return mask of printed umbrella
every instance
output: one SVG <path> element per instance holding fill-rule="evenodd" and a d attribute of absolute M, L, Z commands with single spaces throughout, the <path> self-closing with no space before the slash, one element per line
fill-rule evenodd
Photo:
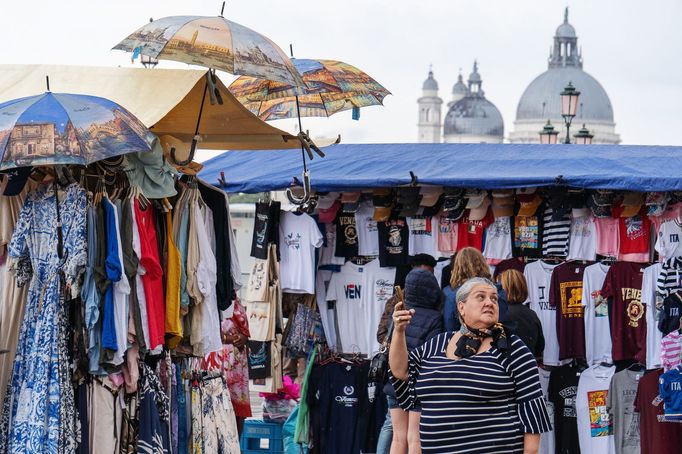
<path fill-rule="evenodd" d="M 253 113 L 266 121 L 298 117 L 299 112 L 301 117 L 327 117 L 345 110 L 383 104 L 383 100 L 390 92 L 364 72 L 347 63 L 332 60 L 291 59 L 292 63 L 301 74 L 306 85 L 298 90 L 298 111 L 296 98 L 297 90 L 295 86 L 281 82 L 245 76 L 241 76 L 228 87 L 233 95 Z"/>
<path fill-rule="evenodd" d="M 150 151 L 156 138 L 141 122 L 123 107 L 105 98 L 85 95 L 50 92 L 48 84 L 48 91 L 40 95 L 11 100 L 0 104 L 0 170 L 29 166 L 64 165 L 87 165 L 96 161 L 128 153 Z"/>
<path fill-rule="evenodd" d="M 296 86 L 302 86 L 303 82 L 300 75 L 284 52 L 270 39 L 246 27 L 223 18 L 222 14 L 216 17 L 200 16 L 172 16 L 153 21 L 145 25 L 116 45 L 113 49 L 132 52 L 134 58 L 141 54 L 152 58 L 170 60 L 222 70 L 235 75 L 246 75 L 265 79 L 278 81 Z"/>

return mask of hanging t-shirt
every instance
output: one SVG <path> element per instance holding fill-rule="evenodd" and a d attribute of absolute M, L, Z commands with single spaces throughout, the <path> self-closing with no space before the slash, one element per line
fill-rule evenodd
<path fill-rule="evenodd" d="M 667 420 L 678 422 L 682 422 L 682 369 L 677 367 L 663 373 L 659 379 L 659 393 L 664 405 L 664 412 Z"/>
<path fill-rule="evenodd" d="M 554 425 L 554 406 L 549 397 L 549 386 L 551 371 L 542 368 L 538 368 L 540 382 L 547 411 L 550 420 Z M 541 434 L 540 444 L 538 454 L 555 454 L 555 436 L 553 426 L 551 430 Z"/>
<path fill-rule="evenodd" d="M 431 255 L 432 257 L 436 257 L 440 256 L 437 245 L 438 238 L 437 227 L 437 219 L 430 216 L 415 216 L 406 218 L 409 230 L 409 254 L 414 255 L 422 253 Z"/>
<path fill-rule="evenodd" d="M 679 328 L 682 321 L 682 292 L 678 291 L 663 299 L 663 302 L 660 313 L 658 315 L 658 328 L 663 336 Z"/>
<path fill-rule="evenodd" d="M 457 249 L 458 251 L 466 247 L 472 247 L 480 251 L 483 251 L 483 239 L 486 227 L 495 219 L 489 210 L 485 218 L 478 221 L 469 220 L 468 213 L 460 219 L 458 226 L 458 240 Z"/>
<path fill-rule="evenodd" d="M 377 222 L 374 218 L 374 207 L 371 201 L 360 203 L 358 209 L 355 213 L 355 217 L 357 229 L 358 243 L 358 255 L 363 256 L 377 256 L 379 253 L 379 244 Z"/>
<path fill-rule="evenodd" d="M 394 267 L 407 264 L 408 254 L 408 244 L 409 232 L 406 220 L 405 218 L 395 218 L 378 224 L 379 236 L 379 253 L 380 263 L 382 267 Z"/>
<path fill-rule="evenodd" d="M 253 233 L 251 249 L 251 256 L 263 260 L 267 259 L 268 244 L 274 240 L 272 234 L 277 228 L 270 204 L 260 202 L 255 205 L 255 212 Z M 272 202 L 279 207 L 280 202 Z"/>
<path fill-rule="evenodd" d="M 336 249 L 336 224 L 329 223 L 324 225 L 325 240 L 321 250 L 319 264 L 320 266 L 335 265 L 342 265 L 346 262 L 344 257 L 337 257 L 335 253 Z"/>
<path fill-rule="evenodd" d="M 554 219 L 554 212 L 552 208 L 546 208 L 543 213 L 543 256 L 567 257 L 568 253 L 568 245 L 571 227 L 571 221 L 568 213 L 559 219 Z"/>
<path fill-rule="evenodd" d="M 646 369 L 653 369 L 661 366 L 661 344 L 662 334 L 657 325 L 658 315 L 658 310 L 656 307 L 656 280 L 661 271 L 662 263 L 657 263 L 645 268 L 643 276 L 641 301 L 645 309 L 645 314 L 647 330 L 646 353 Z"/>
<path fill-rule="evenodd" d="M 682 344 L 682 337 L 679 330 L 674 330 L 664 336 L 661 342 L 661 360 L 664 371 L 666 372 L 678 366 L 681 362 Z"/>
<path fill-rule="evenodd" d="M 552 273 L 549 304 L 556 309 L 556 327 L 560 350 L 558 359 L 585 358 L 584 308 L 582 302 L 583 273 L 588 263 L 576 261 L 571 261 L 557 266 Z"/>
<path fill-rule="evenodd" d="M 542 225 L 542 218 L 539 216 L 516 216 L 513 220 L 513 240 L 514 256 L 542 258 L 542 234 L 543 230 Z M 537 210 L 538 214 L 542 212 L 542 206 Z"/>
<path fill-rule="evenodd" d="M 450 254 L 454 253 L 457 249 L 458 227 L 458 222 L 447 218 L 444 214 L 438 217 L 438 250 L 443 253 Z"/>
<path fill-rule="evenodd" d="M 304 213 L 284 212 L 280 221 L 280 278 L 283 292 L 313 294 L 315 283 L 315 249 L 320 247 L 323 242 L 323 237 L 315 221 L 309 215 Z"/>
<path fill-rule="evenodd" d="M 508 216 L 496 218 L 486 229 L 486 234 L 485 247 L 483 253 L 484 257 L 495 263 L 508 259 L 512 257 L 511 218 Z"/>
<path fill-rule="evenodd" d="M 586 359 L 589 365 L 601 362 L 612 362 L 612 347 L 607 299 L 601 293 L 609 266 L 601 263 L 596 263 L 585 268 L 583 279 L 583 293 L 582 300 L 584 307 Z"/>
<path fill-rule="evenodd" d="M 559 345 L 556 328 L 556 308 L 550 305 L 549 299 L 552 271 L 558 266 L 541 261 L 537 261 L 527 265 L 523 272 L 527 282 L 529 297 L 529 307 L 537 314 L 542 326 L 543 334 L 545 341 L 545 346 L 543 354 L 543 363 L 546 365 L 555 366 L 560 364 L 559 357 Z"/>
<path fill-rule="evenodd" d="M 596 240 L 596 253 L 606 257 L 617 257 L 619 249 L 619 219 L 615 218 L 609 217 L 607 218 L 595 218 Z"/>
<path fill-rule="evenodd" d="M 641 254 L 648 255 L 650 243 L 650 228 L 651 224 L 647 216 L 638 216 L 640 215 L 626 218 L 619 218 L 619 254 Z M 648 261 L 645 257 L 643 261 Z"/>
<path fill-rule="evenodd" d="M 497 277 L 503 272 L 512 269 L 519 271 L 521 273 L 523 273 L 526 265 L 526 260 L 522 257 L 514 257 L 509 259 L 502 261 L 495 266 L 493 272 L 493 280 L 497 282 Z"/>
<path fill-rule="evenodd" d="M 597 236 L 595 222 L 592 216 L 586 216 L 571 219 L 569 247 L 568 259 L 589 260 L 596 260 L 596 255 Z"/>
<path fill-rule="evenodd" d="M 645 312 L 645 308 L 641 301 L 642 278 L 645 265 L 631 262 L 616 262 L 611 267 L 606 277 L 602 290 L 602 294 L 605 298 L 609 298 L 612 341 L 612 356 L 615 361 L 620 360 L 635 359 L 644 364 L 646 360 L 646 340 L 647 332 Z"/>
<path fill-rule="evenodd" d="M 615 371 L 615 367 L 606 367 L 598 365 L 594 365 L 582 372 L 579 381 L 576 399 L 576 407 L 579 441 L 581 454 L 604 454 L 615 453 L 615 449 L 613 433 L 613 422 L 608 411 L 607 402 L 610 383 Z"/>
<path fill-rule="evenodd" d="M 552 403 L 554 410 L 554 417 L 553 426 L 555 437 L 555 454 L 575 454 L 580 452 L 578 438 L 578 434 L 576 408 L 576 397 L 579 380 L 581 374 L 579 369 L 570 365 L 564 365 L 551 371 L 549 385 L 549 398 Z"/>
<path fill-rule="evenodd" d="M 659 254 L 662 260 L 682 255 L 682 244 L 681 240 L 682 236 L 682 224 L 677 219 L 671 220 L 662 223 L 658 232 L 657 240 L 655 244 L 655 249 Z"/>
<path fill-rule="evenodd" d="M 663 402 L 659 395 L 659 379 L 663 372 L 660 368 L 647 373 L 640 379 L 635 400 L 635 411 L 639 412 L 640 445 L 642 454 L 649 454 L 677 453 L 682 445 L 682 424 L 663 421 L 664 407 Z"/>
<path fill-rule="evenodd" d="M 357 228 L 355 214 L 353 213 L 347 213 L 340 211 L 335 221 L 336 227 L 336 245 L 335 256 L 340 257 L 351 258 L 359 255 L 359 249 Z"/>
<path fill-rule="evenodd" d="M 637 388 L 643 372 L 636 371 L 625 369 L 615 374 L 611 380 L 607 401 L 607 406 L 613 423 L 615 454 L 640 454 L 640 442 L 639 415 L 635 410 L 635 398 L 637 394 Z"/>
<path fill-rule="evenodd" d="M 338 329 L 337 347 L 340 351 L 349 353 L 358 352 L 370 355 L 377 351 L 380 346 L 376 339 L 376 331 L 387 300 L 392 296 L 395 277 L 395 268 L 381 268 L 377 259 L 364 265 L 357 265 L 351 262 L 347 262 L 338 273 L 334 273 L 329 284 L 326 301 L 335 301 L 336 318 Z"/>

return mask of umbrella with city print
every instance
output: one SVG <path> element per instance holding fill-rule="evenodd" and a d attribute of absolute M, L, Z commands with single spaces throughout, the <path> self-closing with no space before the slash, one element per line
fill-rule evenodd
<path fill-rule="evenodd" d="M 0 170 L 31 166 L 66 165 L 87 165 L 94 162 L 123 154 L 150 151 L 156 138 L 140 121 L 123 107 L 105 98 L 80 94 L 54 93 L 48 91 L 39 95 L 11 100 L 0 104 Z"/>
<path fill-rule="evenodd" d="M 298 88 L 290 84 L 245 76 L 241 76 L 230 85 L 229 89 L 236 98 L 253 113 L 265 121 L 302 117 L 328 117 L 341 111 L 383 104 L 383 100 L 390 92 L 366 73 L 347 63 L 332 60 L 292 59 L 292 63 L 301 74 L 306 87 Z"/>

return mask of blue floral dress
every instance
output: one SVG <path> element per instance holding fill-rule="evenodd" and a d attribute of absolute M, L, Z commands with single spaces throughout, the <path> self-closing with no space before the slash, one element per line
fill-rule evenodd
<path fill-rule="evenodd" d="M 74 184 L 65 188 L 59 199 L 63 238 L 63 260 L 58 257 L 57 213 L 53 185 L 43 186 L 29 194 L 20 214 L 8 251 L 11 256 L 18 258 L 30 257 L 32 277 L 6 404 L 3 425 L 6 431 L 5 448 L 9 453 L 56 454 L 75 452 L 78 432 L 67 352 L 67 310 L 65 301 L 78 294 L 78 280 L 86 262 L 86 195 L 82 188 Z"/>

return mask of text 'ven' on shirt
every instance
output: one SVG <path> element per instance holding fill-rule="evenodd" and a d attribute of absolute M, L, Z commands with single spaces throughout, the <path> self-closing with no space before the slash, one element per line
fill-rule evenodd
<path fill-rule="evenodd" d="M 550 305 L 549 294 L 550 296 L 550 285 L 552 272 L 557 265 L 552 264 L 541 261 L 536 261 L 526 265 L 523 272 L 527 282 L 529 297 L 529 307 L 537 314 L 542 326 L 543 334 L 545 341 L 545 346 L 543 354 L 543 363 L 552 366 L 560 365 L 559 356 L 559 345 L 556 328 L 556 308 Z"/>
<path fill-rule="evenodd" d="M 559 360 L 574 358 L 581 359 L 585 357 L 584 310 L 582 299 L 583 276 L 584 270 L 589 263 L 582 261 L 570 261 L 557 266 L 552 273 L 550 293 L 550 305 L 556 308 L 556 328 L 559 345 Z"/>
<path fill-rule="evenodd" d="M 282 291 L 292 293 L 299 293 L 314 294 L 315 282 L 315 249 L 321 247 L 324 240 L 316 222 L 308 215 L 304 213 L 284 212 L 280 221 L 280 275 Z"/>
<path fill-rule="evenodd" d="M 347 213 L 340 210 L 335 220 L 336 228 L 336 245 L 335 256 L 340 257 L 351 258 L 359 255 L 359 249 L 358 234 L 355 213 Z"/>

